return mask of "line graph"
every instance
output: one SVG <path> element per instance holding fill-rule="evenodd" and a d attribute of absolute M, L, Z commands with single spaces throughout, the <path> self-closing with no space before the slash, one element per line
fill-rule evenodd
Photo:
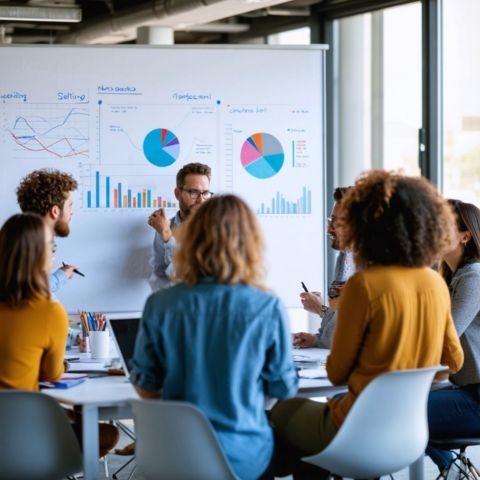
<path fill-rule="evenodd" d="M 46 107 L 43 103 L 40 109 L 35 105 L 29 104 L 23 108 L 17 105 L 16 111 L 12 115 L 11 126 L 8 131 L 21 156 L 29 157 L 33 155 L 39 155 L 43 158 L 67 158 L 72 157 L 89 158 L 89 112 L 87 108 L 67 105 L 50 104 Z"/>

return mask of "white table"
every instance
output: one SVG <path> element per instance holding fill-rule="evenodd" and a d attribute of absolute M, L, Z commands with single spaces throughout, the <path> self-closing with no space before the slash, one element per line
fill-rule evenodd
<path fill-rule="evenodd" d="M 65 405 L 80 406 L 82 410 L 83 454 L 84 474 L 84 480 L 95 480 L 98 468 L 98 453 L 99 449 L 98 420 L 111 420 L 132 418 L 132 414 L 128 399 L 139 398 L 133 387 L 124 376 L 108 376 L 97 378 L 89 378 L 83 383 L 70 389 L 47 389 L 42 391 Z M 346 391 L 346 386 L 334 386 L 326 379 L 308 379 L 300 378 L 298 396 L 307 398 L 329 396 Z M 314 348 L 294 350 L 294 355 L 301 355 L 324 364 L 329 351 L 325 349 Z M 423 455 L 418 461 L 410 466 L 410 480 L 423 480 Z"/>
<path fill-rule="evenodd" d="M 82 410 L 83 454 L 84 480 L 93 480 L 97 477 L 98 465 L 99 438 L 97 425 L 99 420 L 110 420 L 132 418 L 132 414 L 128 399 L 139 398 L 133 387 L 124 376 L 110 376 L 106 377 L 88 379 L 83 383 L 70 389 L 50 389 L 41 391 L 65 405 L 80 406 Z"/>

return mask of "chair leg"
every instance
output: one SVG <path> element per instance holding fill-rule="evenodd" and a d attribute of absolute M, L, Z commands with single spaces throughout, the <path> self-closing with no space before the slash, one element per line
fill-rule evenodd
<path fill-rule="evenodd" d="M 105 477 L 108 478 L 109 478 L 109 473 L 107 457 L 105 455 L 103 458 L 104 465 Z"/>
<path fill-rule="evenodd" d="M 478 469 L 473 464 L 467 456 L 465 452 L 465 447 L 459 451 L 461 452 L 452 451 L 454 457 L 450 463 L 438 476 L 435 480 L 446 480 L 450 477 L 451 479 L 451 473 L 453 473 L 453 469 L 455 469 L 457 475 L 454 480 L 480 480 L 480 473 Z"/>
<path fill-rule="evenodd" d="M 135 460 L 135 458 L 134 456 L 131 458 L 123 465 L 116 471 L 112 474 L 112 478 L 115 480 L 119 479 L 118 478 L 118 474 L 123 470 Z M 135 469 L 135 468 L 131 471 L 133 472 Z"/>
<path fill-rule="evenodd" d="M 479 471 L 471 461 L 467 457 L 468 467 L 469 469 L 475 479 L 476 480 L 480 480 L 480 473 Z"/>
<path fill-rule="evenodd" d="M 127 480 L 131 480 L 132 477 L 136 470 L 136 466 L 134 466 Z"/>

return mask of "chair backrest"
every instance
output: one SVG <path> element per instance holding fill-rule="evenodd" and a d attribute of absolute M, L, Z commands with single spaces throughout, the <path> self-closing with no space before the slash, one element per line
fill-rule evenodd
<path fill-rule="evenodd" d="M 56 480 L 82 471 L 82 456 L 79 444 L 66 414 L 55 399 L 38 392 L 11 390 L 1 390 L 0 395 L 0 477 L 12 480 Z"/>
<path fill-rule="evenodd" d="M 135 423 L 136 441 L 136 457 L 137 471 L 143 475 L 147 480 L 186 480 L 190 479 L 201 480 L 232 480 L 237 478 L 232 471 L 228 462 L 223 453 L 215 433 L 205 415 L 195 406 L 190 403 L 159 400 L 131 400 Z"/>
<path fill-rule="evenodd" d="M 447 368 L 437 367 L 388 372 L 376 378 L 362 391 L 333 440 L 324 450 L 317 454 L 303 459 L 342 477 L 359 478 L 375 478 L 398 471 L 416 461 L 424 452 L 428 440 L 427 401 L 434 374 Z"/>

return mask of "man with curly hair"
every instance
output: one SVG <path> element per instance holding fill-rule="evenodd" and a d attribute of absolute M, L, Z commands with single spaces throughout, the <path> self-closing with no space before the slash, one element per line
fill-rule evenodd
<path fill-rule="evenodd" d="M 76 180 L 69 174 L 53 169 L 40 169 L 32 172 L 23 178 L 16 191 L 18 204 L 23 212 L 33 212 L 42 216 L 47 224 L 51 227 L 55 235 L 66 238 L 70 232 L 70 222 L 72 214 L 72 192 L 76 190 L 78 185 Z M 50 275 L 49 279 L 51 292 L 55 293 L 65 284 L 67 280 L 73 277 L 74 271 L 78 267 L 70 265 L 64 265 Z"/>

